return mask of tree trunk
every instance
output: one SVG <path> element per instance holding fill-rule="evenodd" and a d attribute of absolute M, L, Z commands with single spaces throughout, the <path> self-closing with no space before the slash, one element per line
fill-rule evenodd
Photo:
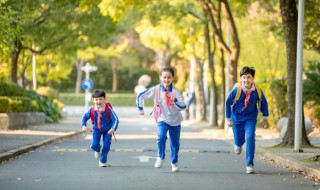
<path fill-rule="evenodd" d="M 221 47 L 220 50 L 220 56 L 219 54 L 220 60 L 220 66 L 221 72 L 220 70 L 222 80 L 221 83 L 221 91 L 220 95 L 221 99 L 221 120 L 220 127 L 224 127 L 225 123 L 225 109 L 226 93 L 225 76 L 225 70 L 224 72 L 225 67 L 224 52 L 224 51 Z"/>
<path fill-rule="evenodd" d="M 112 87 L 112 91 L 115 92 L 117 91 L 117 81 L 118 77 L 117 73 L 117 69 L 115 61 L 113 59 L 112 64 L 112 74 L 113 80 Z"/>
<path fill-rule="evenodd" d="M 84 62 L 83 60 L 79 58 L 76 62 L 75 65 L 75 66 L 77 70 L 76 84 L 75 89 L 75 93 L 78 94 L 81 92 L 81 86 L 82 76 L 82 72 L 81 67 L 83 66 Z"/>
<path fill-rule="evenodd" d="M 287 130 L 279 146 L 290 146 L 294 145 L 294 140 L 295 132 L 294 134 L 295 126 L 295 102 L 296 80 L 296 70 L 297 36 L 297 31 L 298 13 L 295 0 L 280 0 L 280 6 L 282 18 L 282 23 L 284 31 L 286 41 L 287 63 L 287 83 L 288 105 L 288 117 Z M 303 121 L 302 139 L 302 144 L 310 144 L 310 143 L 306 135 L 305 125 Z M 303 120 L 304 122 L 304 115 Z M 299 110 L 302 111 L 304 110 Z"/>
<path fill-rule="evenodd" d="M 222 4 L 222 9 L 225 15 L 228 26 L 230 28 L 230 32 L 232 39 L 232 50 L 230 56 L 230 61 L 229 65 L 230 73 L 229 79 L 230 77 L 230 86 L 235 86 L 233 85 L 237 82 L 238 70 L 237 72 L 238 61 L 240 54 L 240 45 L 239 36 L 238 36 L 236 27 L 230 8 L 228 2 L 228 0 L 220 0 L 220 1 Z"/>
<path fill-rule="evenodd" d="M 14 49 L 12 53 L 11 60 L 11 64 L 10 77 L 10 81 L 13 83 L 17 84 L 17 80 L 18 66 L 18 60 L 19 56 L 22 46 L 21 42 L 20 40 L 16 38 L 14 42 Z"/>
<path fill-rule="evenodd" d="M 196 66 L 197 64 L 195 75 L 195 95 L 197 104 L 196 105 L 196 120 L 198 121 L 202 121 L 206 120 L 206 106 L 204 97 L 203 80 L 203 65 L 204 65 L 198 58 L 194 58 L 196 59 Z"/>
<path fill-rule="evenodd" d="M 215 80 L 214 57 L 214 47 L 212 51 L 211 44 L 209 26 L 208 22 L 205 22 L 205 39 L 207 50 L 209 63 L 209 67 L 211 79 L 211 83 L 212 89 L 210 95 L 210 101 L 212 101 L 210 111 L 211 109 L 213 110 L 212 113 L 210 112 L 209 118 L 212 118 L 210 119 L 208 120 L 213 122 L 209 124 L 212 126 L 218 126 L 218 119 L 217 100 L 217 90 Z M 206 13 L 207 9 L 204 9 L 205 15 L 207 15 Z M 215 41 L 214 37 L 213 36 L 212 40 Z"/>

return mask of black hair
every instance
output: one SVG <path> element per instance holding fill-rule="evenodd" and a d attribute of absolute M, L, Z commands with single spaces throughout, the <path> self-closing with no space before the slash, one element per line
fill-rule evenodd
<path fill-rule="evenodd" d="M 243 75 L 251 74 L 253 78 L 255 75 L 255 69 L 252 67 L 251 67 L 246 66 L 242 68 L 240 72 L 240 77 Z"/>
<path fill-rule="evenodd" d="M 105 92 L 102 90 L 98 89 L 94 91 L 93 90 L 92 97 L 93 98 L 104 97 L 105 99 L 106 95 Z"/>
<path fill-rule="evenodd" d="M 168 66 L 164 67 L 163 67 L 160 72 L 160 74 L 161 76 L 163 72 L 170 72 L 174 78 L 174 69 L 172 67 Z"/>

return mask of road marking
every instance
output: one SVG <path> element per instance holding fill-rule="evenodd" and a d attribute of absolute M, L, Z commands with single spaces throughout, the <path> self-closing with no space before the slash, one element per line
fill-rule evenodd
<path fill-rule="evenodd" d="M 149 162 L 150 157 L 152 159 L 156 159 L 156 157 L 152 157 L 143 155 L 142 156 L 134 157 L 131 158 L 138 158 L 140 162 Z"/>
<path fill-rule="evenodd" d="M 143 152 L 143 149 L 115 149 L 115 152 Z"/>
<path fill-rule="evenodd" d="M 182 149 L 178 152 L 189 153 L 197 153 L 200 151 L 197 149 Z"/>
<path fill-rule="evenodd" d="M 54 149 L 56 150 L 52 150 L 55 152 L 88 152 L 88 149 Z"/>

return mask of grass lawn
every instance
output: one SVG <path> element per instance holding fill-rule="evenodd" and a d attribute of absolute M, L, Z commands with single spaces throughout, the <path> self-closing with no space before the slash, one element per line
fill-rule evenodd
<path fill-rule="evenodd" d="M 114 106 L 136 106 L 136 95 L 133 93 L 108 93 L 106 94 L 107 98 L 107 102 L 109 102 Z M 60 101 L 65 105 L 84 105 L 85 101 L 85 94 L 83 93 L 79 94 L 71 93 L 60 93 L 59 96 Z M 153 101 L 150 99 L 149 99 L 145 101 L 145 106 L 153 106 Z"/>

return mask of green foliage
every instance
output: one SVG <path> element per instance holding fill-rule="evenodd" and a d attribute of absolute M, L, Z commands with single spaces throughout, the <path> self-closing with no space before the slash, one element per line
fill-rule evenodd
<path fill-rule="evenodd" d="M 1 105 L 0 109 L 0 113 L 18 112 L 31 112 L 32 110 L 32 101 L 30 98 L 26 97 L 22 97 L 18 96 L 19 97 L 0 97 L 0 101 Z"/>
<path fill-rule="evenodd" d="M 26 96 L 26 90 L 22 89 L 22 88 L 15 84 L 8 83 L 4 82 L 6 81 L 0 80 L 0 96 Z"/>
<path fill-rule="evenodd" d="M 32 99 L 36 100 L 39 107 L 38 106 L 38 111 L 40 112 L 44 112 L 46 116 L 46 122 L 51 123 L 58 122 L 60 118 L 61 119 L 62 119 L 62 115 L 61 115 L 60 111 L 55 103 L 49 98 L 45 96 L 41 95 L 38 94 L 34 92 L 30 92 L 29 95 Z"/>
<path fill-rule="evenodd" d="M 10 108 L 9 110 L 10 106 L 9 101 L 10 101 L 8 97 L 0 97 L 0 113 L 5 113 L 9 112 Z"/>
<path fill-rule="evenodd" d="M 307 0 L 309 1 L 305 1 L 305 14 L 304 25 L 305 23 L 304 30 L 304 44 L 307 49 L 312 49 L 320 53 L 320 29 L 319 31 L 320 25 L 319 19 L 320 17 L 320 4 L 319 0 Z"/>
<path fill-rule="evenodd" d="M 308 70 L 305 72 L 306 78 L 303 83 L 303 96 L 304 100 L 306 103 L 306 107 L 311 110 L 311 115 L 313 122 L 314 125 L 319 127 L 320 125 L 320 62 L 318 62 L 314 64 L 310 64 Z"/>
<path fill-rule="evenodd" d="M 4 110 L 6 112 L 28 112 L 32 111 L 37 112 L 44 112 L 46 116 L 46 122 L 58 122 L 58 120 L 62 118 L 60 111 L 56 104 L 49 97 L 38 94 L 33 91 L 29 91 L 25 90 L 17 85 L 6 83 L 0 80 L 0 96 L 7 96 L 0 99 L 4 104 L 2 105 L 9 105 L 4 108 L 4 106 L 1 106 L 0 110 Z"/>
<path fill-rule="evenodd" d="M 11 97 L 10 100 L 10 112 L 28 112 L 32 111 L 32 102 L 30 98 L 26 97 Z"/>
<path fill-rule="evenodd" d="M 308 71 L 305 72 L 306 78 L 304 81 L 303 88 L 303 92 L 305 102 L 306 101 L 314 101 L 315 103 L 320 105 L 320 62 L 317 63 L 309 65 Z"/>
<path fill-rule="evenodd" d="M 39 87 L 36 91 L 37 93 L 48 97 L 52 99 L 59 99 L 59 95 L 58 91 L 57 91 L 54 89 L 50 87 Z"/>

